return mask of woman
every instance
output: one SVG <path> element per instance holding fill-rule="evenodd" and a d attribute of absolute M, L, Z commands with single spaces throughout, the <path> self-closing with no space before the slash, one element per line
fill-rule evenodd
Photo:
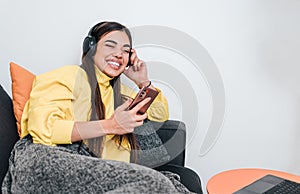
<path fill-rule="evenodd" d="M 146 64 L 138 58 L 136 52 L 132 47 L 132 42 L 129 30 L 121 24 L 114 22 L 101 22 L 94 26 L 90 31 L 83 44 L 82 66 L 66 66 L 38 76 L 35 80 L 30 97 L 24 109 L 21 126 L 23 138 L 17 143 L 12 153 L 9 170 L 3 183 L 3 193 L 102 193 L 106 192 L 137 193 L 175 193 L 179 191 L 188 191 L 181 185 L 175 187 L 173 183 L 160 173 L 148 168 L 128 163 L 138 161 L 139 155 L 133 150 L 138 150 L 142 142 L 138 142 L 136 136 L 133 132 L 136 128 L 147 128 L 147 124 L 143 124 L 146 118 L 157 121 L 164 121 L 168 119 L 168 106 L 165 98 L 158 89 L 153 86 L 148 78 Z M 132 100 L 128 100 L 123 103 L 122 96 L 134 97 L 134 93 L 128 87 L 121 85 L 119 76 L 123 73 L 139 87 L 145 86 L 158 90 L 159 94 L 147 112 L 141 115 L 137 114 L 138 110 L 150 100 L 148 97 L 131 110 L 126 110 Z"/>

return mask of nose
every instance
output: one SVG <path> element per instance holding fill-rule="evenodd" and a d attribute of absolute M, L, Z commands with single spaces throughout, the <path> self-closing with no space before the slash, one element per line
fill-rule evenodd
<path fill-rule="evenodd" d="M 121 58 L 122 56 L 122 51 L 115 51 L 113 54 L 113 56 L 117 58 Z"/>

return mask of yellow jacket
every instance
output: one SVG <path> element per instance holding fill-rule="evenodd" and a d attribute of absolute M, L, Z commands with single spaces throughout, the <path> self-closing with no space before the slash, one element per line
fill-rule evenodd
<path fill-rule="evenodd" d="M 21 136 L 23 137 L 29 134 L 32 136 L 34 143 L 39 143 L 54 146 L 57 144 L 71 144 L 71 135 L 75 121 L 89 121 L 91 110 L 91 92 L 86 72 L 78 66 L 65 66 L 37 76 L 34 81 L 29 99 L 24 108 L 21 123 Z M 110 78 L 97 69 L 95 67 L 98 83 L 100 87 L 102 100 L 105 106 L 105 118 L 109 118 L 114 113 L 114 106 L 113 91 L 109 83 Z M 169 116 L 167 99 L 160 93 L 147 111 L 148 119 L 161 122 L 167 120 Z M 127 86 L 123 85 L 121 87 L 121 93 L 128 96 L 135 97 L 135 92 Z M 109 151 L 105 151 L 106 144 L 105 143 L 102 158 L 114 159 L 109 156 L 113 148 L 109 145 Z M 105 137 L 107 142 L 112 139 L 113 135 Z M 116 160 L 124 160 L 121 158 L 116 158 Z M 127 157 L 124 161 L 128 161 L 128 154 Z M 118 151 L 116 150 L 116 155 L 118 155 Z M 116 149 L 119 149 L 116 144 Z"/>

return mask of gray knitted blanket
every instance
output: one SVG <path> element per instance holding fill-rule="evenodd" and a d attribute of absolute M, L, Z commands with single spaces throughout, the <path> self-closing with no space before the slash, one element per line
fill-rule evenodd
<path fill-rule="evenodd" d="M 3 182 L 2 189 L 3 194 L 16 193 L 110 193 L 190 193 L 181 183 L 178 175 L 168 172 L 159 172 L 147 167 L 135 164 L 116 161 L 106 160 L 99 158 L 92 157 L 88 150 L 84 144 L 75 143 L 67 146 L 58 146 L 54 147 L 38 144 L 33 144 L 30 135 L 17 142 L 11 154 L 9 165 L 9 169 Z"/>

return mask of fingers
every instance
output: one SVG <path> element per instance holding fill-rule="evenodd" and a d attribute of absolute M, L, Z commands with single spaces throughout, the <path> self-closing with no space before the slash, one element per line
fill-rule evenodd
<path fill-rule="evenodd" d="M 143 122 L 147 117 L 147 113 L 142 114 L 144 115 L 138 115 L 137 113 L 136 117 L 135 117 L 137 122 Z"/>
<path fill-rule="evenodd" d="M 122 111 L 126 110 L 133 100 L 133 99 L 130 98 L 123 103 L 123 104 L 118 107 L 118 109 Z"/>
<path fill-rule="evenodd" d="M 132 55 L 131 53 L 130 61 L 133 66 L 132 67 L 133 71 L 139 71 L 144 65 L 145 67 L 145 62 L 141 60 L 137 57 L 137 54 L 135 49 L 131 49 Z"/>
<path fill-rule="evenodd" d="M 136 113 L 146 104 L 151 100 L 151 97 L 148 97 L 146 98 L 137 104 L 132 110 L 132 111 Z"/>
<path fill-rule="evenodd" d="M 145 62 L 141 60 L 136 58 L 134 61 L 134 63 L 132 67 L 133 69 L 133 71 L 139 71 L 145 66 Z"/>

